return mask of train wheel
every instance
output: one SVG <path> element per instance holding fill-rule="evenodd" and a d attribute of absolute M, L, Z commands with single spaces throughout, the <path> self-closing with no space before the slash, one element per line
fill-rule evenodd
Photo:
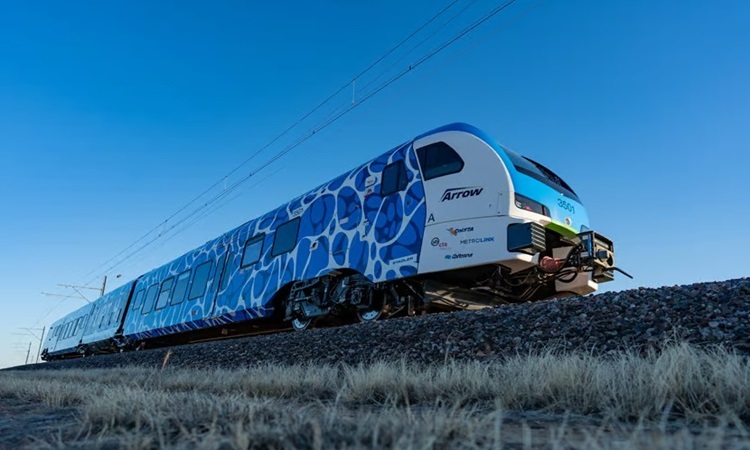
<path fill-rule="evenodd" d="M 378 320 L 381 316 L 383 312 L 383 309 L 372 309 L 374 310 L 357 311 L 357 317 L 360 322 L 372 322 Z"/>
<path fill-rule="evenodd" d="M 382 296 L 378 296 L 381 297 L 377 299 L 369 304 L 372 309 L 362 310 L 358 310 L 356 314 L 359 321 L 363 323 L 368 322 L 373 322 L 377 320 L 385 313 L 388 308 L 387 302 L 385 300 Z"/>
<path fill-rule="evenodd" d="M 311 319 L 307 319 L 305 320 L 297 318 L 294 318 L 291 323 L 294 330 L 297 331 L 303 331 L 311 327 L 313 320 Z"/>

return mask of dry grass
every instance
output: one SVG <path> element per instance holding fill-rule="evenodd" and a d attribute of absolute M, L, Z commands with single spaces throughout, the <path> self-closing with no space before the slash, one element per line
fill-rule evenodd
<path fill-rule="evenodd" d="M 723 350 L 702 350 L 678 344 L 656 355 L 621 355 L 604 358 L 584 354 L 562 355 L 551 352 L 522 356 L 491 363 L 447 363 L 441 366 L 416 367 L 403 363 L 381 363 L 359 366 L 263 366 L 234 370 L 199 371 L 182 369 L 142 368 L 84 371 L 0 372 L 0 398 L 20 398 L 52 409 L 72 407 L 77 411 L 78 433 L 48 436 L 33 445 L 132 448 L 455 448 L 725 448 L 750 448 L 745 423 L 750 422 L 750 361 Z"/>

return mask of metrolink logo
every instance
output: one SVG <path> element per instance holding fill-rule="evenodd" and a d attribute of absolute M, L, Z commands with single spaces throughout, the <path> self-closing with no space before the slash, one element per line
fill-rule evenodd
<path fill-rule="evenodd" d="M 491 237 L 476 238 L 472 238 L 464 239 L 460 240 L 460 244 L 463 245 L 478 244 L 485 243 L 494 242 L 495 238 L 490 236 Z"/>
<path fill-rule="evenodd" d="M 460 188 L 447 189 L 442 196 L 441 201 L 442 202 L 454 200 L 461 198 L 466 198 L 480 195 L 484 189 L 481 187 L 462 187 Z"/>

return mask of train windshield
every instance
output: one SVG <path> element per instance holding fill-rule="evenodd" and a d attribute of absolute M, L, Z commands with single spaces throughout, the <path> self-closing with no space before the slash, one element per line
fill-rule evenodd
<path fill-rule="evenodd" d="M 544 166 L 507 148 L 503 148 L 518 172 L 531 177 L 539 181 L 556 190 L 560 191 L 568 197 L 580 203 L 581 202 L 577 195 L 568 184 L 552 171 Z"/>

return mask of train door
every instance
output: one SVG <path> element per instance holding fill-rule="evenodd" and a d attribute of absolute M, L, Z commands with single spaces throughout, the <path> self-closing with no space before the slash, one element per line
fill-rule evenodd
<path fill-rule="evenodd" d="M 505 230 L 498 229 L 497 217 L 506 209 L 509 179 L 502 163 L 497 154 L 483 141 L 472 134 L 459 132 L 444 132 L 418 139 L 414 144 L 424 182 L 426 205 L 426 221 L 419 268 L 419 273 L 424 273 L 477 265 L 490 259 Z"/>
<path fill-rule="evenodd" d="M 373 171 L 374 175 L 363 180 L 365 192 L 363 204 L 363 215 L 359 227 L 359 232 L 348 246 L 350 267 L 364 273 L 374 281 L 390 280 L 416 274 L 424 226 L 424 202 L 421 186 L 421 181 L 417 175 L 418 165 L 409 144 L 401 145 L 394 153 L 384 155 L 370 164 L 381 169 Z"/>
<path fill-rule="evenodd" d="M 217 259 L 217 264 L 213 279 L 214 295 L 211 316 L 216 316 L 227 312 L 226 304 L 228 299 L 224 295 L 231 275 L 234 256 L 231 243 L 224 244 L 224 250 Z"/>

